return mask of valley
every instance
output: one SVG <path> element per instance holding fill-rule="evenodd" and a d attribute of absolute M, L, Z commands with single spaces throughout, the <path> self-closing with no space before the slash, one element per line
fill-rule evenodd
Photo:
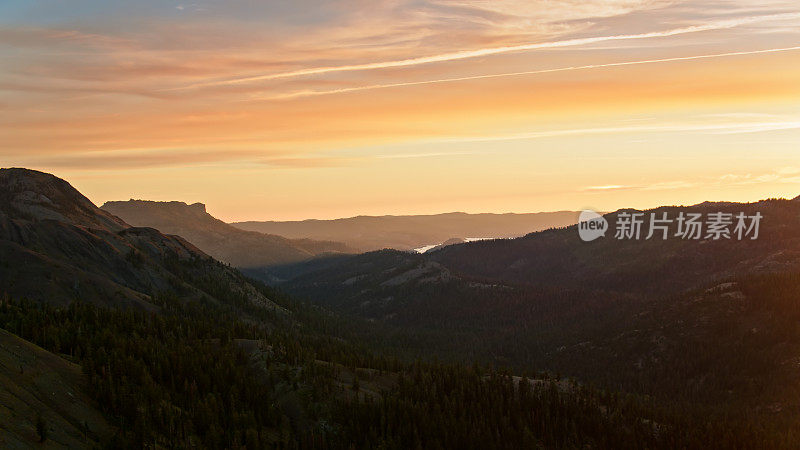
<path fill-rule="evenodd" d="M 66 182 L 49 174 L 21 169 L 0 170 L 0 246 L 3 250 L 0 313 L 0 350 L 16 359 L 4 365 L 11 392 L 29 392 L 43 387 L 14 375 L 19 361 L 50 361 L 41 373 L 62 373 L 58 391 L 85 396 L 66 410 L 58 398 L 11 417 L 6 442 L 33 442 L 32 420 L 62 425 L 46 438 L 80 447 L 99 442 L 119 447 L 182 446 L 344 448 L 355 442 L 367 449 L 377 443 L 394 449 L 437 444 L 448 448 L 593 447 L 703 448 L 707 442 L 738 448 L 792 448 L 794 423 L 800 419 L 800 390 L 796 385 L 800 343 L 800 241 L 800 201 L 770 200 L 747 204 L 700 204 L 689 209 L 760 212 L 766 217 L 758 241 L 617 240 L 579 241 L 575 225 L 532 232 L 518 238 L 456 242 L 421 253 L 387 249 L 354 255 L 335 243 L 312 243 L 322 251 L 280 264 L 273 260 L 244 264 L 243 273 L 205 253 L 256 247 L 256 242 L 298 243 L 254 232 L 234 231 L 196 205 L 135 203 L 137 227 L 108 212 L 121 205 L 99 209 Z M 486 440 L 497 429 L 503 430 L 503 446 Z M 182 226 L 196 242 L 179 237 L 170 226 Z M 4 400 L 7 413 L 22 408 Z"/>

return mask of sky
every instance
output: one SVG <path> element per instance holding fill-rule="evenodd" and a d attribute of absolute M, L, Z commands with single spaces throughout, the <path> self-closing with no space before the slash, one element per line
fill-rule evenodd
<path fill-rule="evenodd" d="M 217 0 L 188 2 L 157 0 L 5 0 L 0 3 L 0 166 L 39 169 L 65 178 L 97 204 L 131 198 L 205 203 L 210 213 L 226 221 L 349 217 L 356 215 L 553 211 L 691 204 L 707 200 L 747 201 L 800 195 L 800 4 L 795 0 L 286 0 Z"/>

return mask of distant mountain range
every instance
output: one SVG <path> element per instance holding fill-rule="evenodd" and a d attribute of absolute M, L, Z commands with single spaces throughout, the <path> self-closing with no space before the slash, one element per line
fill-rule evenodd
<path fill-rule="evenodd" d="M 272 234 L 242 230 L 227 224 L 207 213 L 205 205 L 198 203 L 188 205 L 182 202 L 160 202 L 137 200 L 107 202 L 100 208 L 135 226 L 145 226 L 155 228 L 165 233 L 181 236 L 215 258 L 239 268 L 246 269 L 260 268 L 303 261 L 322 254 L 355 253 L 353 249 L 342 243 L 307 239 L 290 239 Z"/>
<path fill-rule="evenodd" d="M 432 215 L 384 216 L 366 216 L 329 220 L 238 222 L 230 224 L 240 229 L 280 235 L 289 238 L 303 238 L 343 242 L 349 246 L 363 252 L 388 248 L 400 250 L 410 250 L 427 246 L 437 246 L 451 239 L 480 238 L 510 238 L 522 236 L 532 232 L 575 224 L 579 213 L 572 211 L 517 214 L 470 214 L 458 212 Z"/>

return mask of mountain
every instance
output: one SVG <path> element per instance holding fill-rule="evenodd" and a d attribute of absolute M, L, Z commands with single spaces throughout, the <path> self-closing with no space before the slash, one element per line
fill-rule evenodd
<path fill-rule="evenodd" d="M 763 229 L 765 243 L 748 243 L 738 251 L 711 243 L 696 242 L 736 267 L 723 270 L 706 260 L 664 275 L 676 287 L 654 284 L 654 291 L 618 279 L 631 273 L 617 253 L 628 244 L 610 247 L 608 272 L 592 275 L 606 265 L 592 262 L 577 273 L 586 287 L 573 284 L 555 269 L 531 283 L 503 269 L 506 240 L 451 245 L 427 254 L 387 250 L 358 255 L 333 255 L 297 263 L 299 275 L 284 286 L 332 309 L 317 307 L 251 280 L 180 238 L 149 228 L 134 227 L 95 206 L 62 179 L 25 169 L 0 170 L 0 379 L 0 441 L 5 446 L 65 446 L 81 448 L 468 448 L 796 448 L 800 393 L 796 380 L 800 343 L 799 277 L 792 254 L 797 204 L 774 202 L 762 207 L 770 219 Z M 545 238 L 541 250 L 577 251 L 575 227 L 532 234 L 511 243 Z M 658 270 L 658 260 L 677 256 L 646 249 L 651 255 L 634 260 Z M 690 269 L 708 277 L 726 276 L 708 285 L 698 277 L 679 283 Z M 459 261 L 454 252 L 475 251 L 479 262 Z M 566 257 L 561 271 L 579 268 Z M 536 266 L 520 263 L 513 266 L 527 271 Z M 545 251 L 530 258 L 555 258 Z"/>
<path fill-rule="evenodd" d="M 800 270 L 800 203 L 784 200 L 769 200 L 750 204 L 709 203 L 682 208 L 666 207 L 641 212 L 646 218 L 651 215 L 677 217 L 679 213 L 708 215 L 716 212 L 747 215 L 762 214 L 758 239 L 683 239 L 674 236 L 669 239 L 644 239 L 647 229 L 641 240 L 615 239 L 611 230 L 607 237 L 591 242 L 582 242 L 575 226 L 532 233 L 520 238 L 487 240 L 443 246 L 420 255 L 388 250 L 299 264 L 292 267 L 295 277 L 286 284 L 287 288 L 326 303 L 340 297 L 346 304 L 336 304 L 336 308 L 345 307 L 351 312 L 361 309 L 361 304 L 374 305 L 368 297 L 392 296 L 392 291 L 403 288 L 408 293 L 423 285 L 457 282 L 480 288 L 504 289 L 509 286 L 521 289 L 600 292 L 616 295 L 633 295 L 650 298 L 665 295 L 678 295 L 724 278 L 740 275 Z M 385 302 L 387 314 L 408 314 L 395 302 Z M 621 214 L 632 214 L 634 210 L 622 210 L 604 216 L 613 227 Z M 379 317 L 368 313 L 369 318 Z"/>
<path fill-rule="evenodd" d="M 421 255 L 389 250 L 308 263 L 294 268 L 295 274 L 282 288 L 338 312 L 364 318 L 414 333 L 419 339 L 414 343 L 419 352 L 465 361 L 474 360 L 515 367 L 540 367 L 615 389 L 654 396 L 663 402 L 682 401 L 739 414 L 758 410 L 764 420 L 798 419 L 792 402 L 800 401 L 800 394 L 791 382 L 800 344 L 800 308 L 796 294 L 800 277 L 800 203 L 786 200 L 767 200 L 754 203 L 706 203 L 689 207 L 663 207 L 641 213 L 662 215 L 731 213 L 762 214 L 758 239 L 663 239 L 615 240 L 613 230 L 594 242 L 582 242 L 576 226 L 537 232 L 515 239 L 488 240 L 447 246 Z M 625 209 L 605 216 L 613 229 L 621 215 L 637 212 Z M 784 412 L 770 416 L 776 407 Z"/>
<path fill-rule="evenodd" d="M 149 310 L 158 309 L 152 298 L 163 291 L 177 291 L 187 298 L 214 297 L 207 287 L 198 282 L 218 284 L 256 304 L 271 305 L 270 301 L 252 287 L 242 282 L 241 274 L 220 264 L 181 237 L 166 235 L 152 228 L 134 227 L 115 216 L 98 208 L 65 181 L 49 174 L 25 169 L 0 169 L 0 288 L 0 292 L 15 298 L 26 298 L 43 302 L 65 305 L 77 299 L 113 306 L 128 305 Z"/>
<path fill-rule="evenodd" d="M 470 214 L 458 212 L 434 215 L 394 216 L 362 216 L 331 220 L 323 220 L 248 222 L 238 222 L 231 225 L 245 230 L 276 234 L 290 238 L 305 238 L 343 242 L 361 251 L 368 251 L 390 248 L 401 250 L 410 250 L 426 246 L 436 246 L 452 238 L 504 238 L 517 237 L 536 231 L 575 224 L 578 216 L 578 212 L 562 211 L 558 212 L 519 214 Z"/>
<path fill-rule="evenodd" d="M 641 212 L 646 221 L 653 215 L 675 219 L 681 214 L 699 214 L 703 217 L 718 213 L 736 215 L 743 213 L 748 217 L 760 213 L 763 217 L 760 222 L 758 239 L 706 239 L 706 232 L 698 239 L 684 239 L 674 236 L 678 223 L 672 222 L 670 232 L 673 236 L 665 240 L 658 233 L 655 239 L 646 239 L 648 223 L 644 224 L 641 239 L 614 239 L 615 226 L 621 214 L 638 213 L 633 210 L 622 210 L 605 216 L 611 227 L 607 237 L 586 243 L 578 239 L 577 227 L 533 233 L 518 239 L 474 242 L 466 245 L 449 246 L 431 254 L 430 258 L 465 276 L 492 279 L 522 284 L 565 287 L 578 286 L 583 288 L 643 294 L 666 294 L 682 292 L 728 276 L 758 272 L 774 272 L 798 269 L 800 261 L 800 203 L 785 200 L 766 200 L 753 203 L 707 203 L 686 207 L 663 207 Z"/>
<path fill-rule="evenodd" d="M 280 236 L 252 231 L 245 231 L 229 225 L 207 213 L 205 205 L 198 203 L 188 205 L 182 202 L 160 202 L 136 200 L 107 202 L 100 208 L 134 225 L 151 227 L 167 233 L 181 236 L 215 258 L 241 269 L 255 269 L 301 261 L 323 254 L 338 253 L 353 253 L 352 249 L 341 243 L 326 241 L 316 241 L 309 239 L 287 239 Z"/>
<path fill-rule="evenodd" d="M 643 399 L 613 395 L 530 370 L 522 377 L 482 366 L 406 360 L 393 350 L 414 337 L 299 302 L 256 282 L 205 254 L 184 239 L 149 228 L 134 227 L 95 206 L 63 180 L 48 174 L 22 169 L 0 169 L 0 325 L 0 442 L 4 447 L 61 446 L 73 448 L 477 448 L 615 448 L 631 444 L 651 448 L 692 447 L 701 442 L 762 442 L 726 423 L 721 434 L 700 419 L 699 426 L 686 426 L 680 416 L 660 412 Z M 398 286 L 427 275 L 429 268 L 396 277 L 387 286 Z M 314 262 L 325 265 L 348 256 L 338 255 Z M 656 417 L 660 423 L 657 433 L 651 423 Z"/>

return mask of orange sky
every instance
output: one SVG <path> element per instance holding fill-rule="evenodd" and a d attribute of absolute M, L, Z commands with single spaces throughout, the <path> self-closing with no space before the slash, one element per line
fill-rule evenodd
<path fill-rule="evenodd" d="M 95 202 L 133 198 L 205 202 L 211 213 L 225 220 L 326 218 L 368 214 L 534 211 L 593 208 L 604 210 L 717 200 L 745 200 L 800 196 L 800 7 L 793 1 L 554 0 L 420 0 L 252 2 L 241 0 L 187 3 L 147 0 L 133 8 L 129 2 L 11 0 L 0 5 L 0 165 L 28 167 L 52 172 L 69 180 Z"/>

